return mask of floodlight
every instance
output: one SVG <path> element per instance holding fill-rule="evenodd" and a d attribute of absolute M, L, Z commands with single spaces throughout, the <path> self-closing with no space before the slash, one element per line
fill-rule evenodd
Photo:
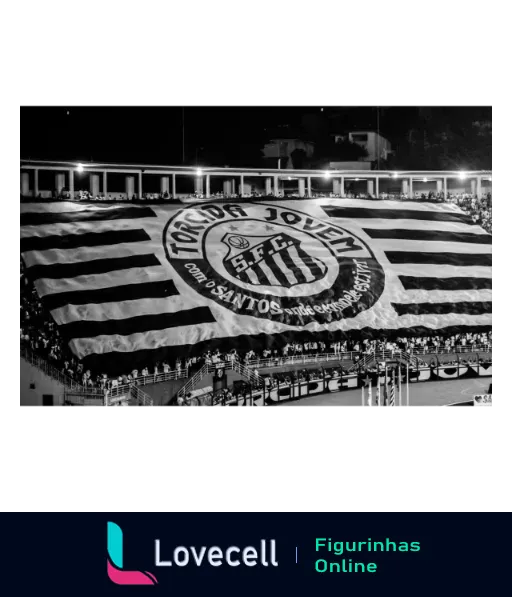
<path fill-rule="evenodd" d="M 202 176 L 203 173 L 201 169 L 197 169 L 196 171 L 196 175 L 198 176 Z"/>
<path fill-rule="evenodd" d="M 459 175 L 459 179 L 461 180 L 465 180 L 467 176 L 464 172 L 460 172 Z"/>
<path fill-rule="evenodd" d="M 84 167 L 83 164 L 79 163 L 76 168 L 76 170 L 78 173 L 82 173 L 84 171 Z"/>
<path fill-rule="evenodd" d="M 330 172 L 325 172 L 324 174 L 324 178 L 329 179 L 331 176 Z"/>

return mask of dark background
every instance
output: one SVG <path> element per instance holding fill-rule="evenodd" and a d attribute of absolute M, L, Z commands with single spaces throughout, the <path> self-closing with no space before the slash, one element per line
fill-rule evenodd
<path fill-rule="evenodd" d="M 205 152 L 204 148 L 214 146 L 225 148 L 236 142 L 237 146 L 255 140 L 259 142 L 266 128 L 278 125 L 281 121 L 298 122 L 301 111 L 293 108 L 182 107 L 53 107 L 47 108 L 29 107 L 21 109 L 21 154 L 24 158 L 41 159 L 62 159 L 74 156 L 78 159 L 96 161 L 132 162 L 180 165 L 183 161 L 183 127 L 185 131 L 185 163 L 194 163 L 197 149 L 198 159 Z"/>
<path fill-rule="evenodd" d="M 492 107 L 184 107 L 73 107 L 21 107 L 21 159 L 36 159 L 177 165 L 206 165 L 259 167 L 262 163 L 261 147 L 271 138 L 299 138 L 316 143 L 315 162 L 311 167 L 321 167 L 330 160 L 358 159 L 350 153 L 337 155 L 330 143 L 330 135 L 356 130 L 377 130 L 390 141 L 395 152 L 387 161 L 381 160 L 380 169 L 491 169 L 492 129 Z"/>
<path fill-rule="evenodd" d="M 214 595 L 231 596 L 296 595 L 419 596 L 508 594 L 506 585 L 501 587 L 499 562 L 510 528 L 510 518 L 506 514 L 422 513 L 418 514 L 368 513 L 320 514 L 316 513 L 252 514 L 193 513 L 187 514 L 33 514 L 3 515 L 4 544 L 9 546 L 7 553 L 8 567 L 4 558 L 3 578 L 9 577 L 16 589 L 3 594 L 32 595 L 153 595 L 170 594 L 176 596 Z M 155 568 L 153 551 L 156 538 L 161 540 L 162 560 L 177 546 L 258 546 L 261 539 L 276 539 L 278 567 L 212 567 L 208 565 L 165 568 Z M 322 551 L 314 554 L 315 537 L 327 537 L 340 541 L 394 540 L 422 543 L 420 552 L 364 552 L 347 554 L 354 561 L 377 562 L 376 573 L 319 573 L 314 571 L 314 561 L 318 558 L 340 562 L 342 557 Z M 106 569 L 106 528 L 108 519 L 120 525 L 124 534 L 124 568 L 148 570 L 158 578 L 157 586 L 117 586 L 108 579 Z M 414 496 L 402 495 L 396 499 L 413 500 Z M 108 496 L 98 495 L 98 500 L 108 501 Z M 295 546 L 300 560 L 295 563 Z"/>

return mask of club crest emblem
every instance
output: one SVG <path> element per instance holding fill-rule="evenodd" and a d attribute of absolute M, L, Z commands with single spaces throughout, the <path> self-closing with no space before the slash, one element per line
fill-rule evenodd
<path fill-rule="evenodd" d="M 230 247 L 230 251 L 223 260 L 226 270 L 234 277 L 245 283 L 268 286 L 275 285 L 287 288 L 306 282 L 310 283 L 315 282 L 323 278 L 327 271 L 327 266 L 318 258 L 308 254 L 301 246 L 301 241 L 286 233 L 277 234 L 266 236 L 250 236 L 244 237 L 227 233 L 221 240 Z"/>
<path fill-rule="evenodd" d="M 270 319 L 291 325 L 302 326 L 312 321 L 327 322 L 353 317 L 374 305 L 384 289 L 384 272 L 367 244 L 349 230 L 331 223 L 327 217 L 316 217 L 279 204 L 249 203 L 251 204 L 204 204 L 191 206 L 177 212 L 168 222 L 164 232 L 164 246 L 169 262 L 180 277 L 197 292 L 238 314 Z"/>

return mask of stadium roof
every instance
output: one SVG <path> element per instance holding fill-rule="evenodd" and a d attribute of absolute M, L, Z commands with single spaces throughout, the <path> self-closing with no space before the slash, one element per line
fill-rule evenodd
<path fill-rule="evenodd" d="M 206 174 L 214 175 L 277 176 L 303 176 L 322 177 L 328 172 L 330 176 L 345 176 L 349 177 L 368 176 L 376 178 L 435 177 L 459 178 L 462 174 L 466 178 L 481 176 L 491 176 L 493 171 L 485 170 L 468 171 L 464 170 L 439 170 L 435 171 L 419 170 L 406 171 L 402 170 L 393 171 L 387 170 L 338 170 L 332 169 L 326 164 L 326 169 L 307 169 L 301 170 L 268 168 L 224 167 L 202 165 L 190 166 L 139 164 L 132 164 L 97 162 L 53 161 L 29 160 L 20 159 L 20 168 L 25 169 L 56 170 L 61 171 L 77 169 L 80 165 L 86 171 L 100 171 L 124 173 L 165 174 L 191 175 Z"/>

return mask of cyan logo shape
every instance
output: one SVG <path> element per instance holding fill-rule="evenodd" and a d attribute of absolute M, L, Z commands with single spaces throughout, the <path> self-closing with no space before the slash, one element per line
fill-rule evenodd
<path fill-rule="evenodd" d="M 157 581 L 154 575 L 146 571 L 123 570 L 123 533 L 121 528 L 115 523 L 109 521 L 107 524 L 107 550 L 108 554 L 107 561 L 107 568 L 108 576 L 112 582 L 121 585 L 156 585 Z"/>

